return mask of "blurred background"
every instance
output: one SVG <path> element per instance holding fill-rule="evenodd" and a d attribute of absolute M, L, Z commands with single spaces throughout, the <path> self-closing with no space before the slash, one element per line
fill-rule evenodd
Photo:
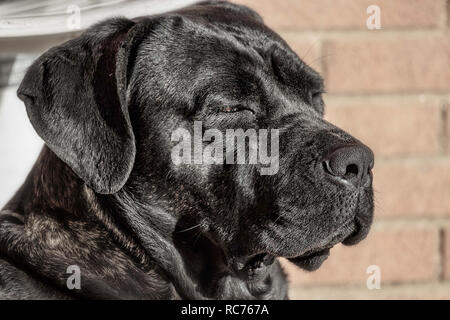
<path fill-rule="evenodd" d="M 326 118 L 349 132 L 370 146 L 377 156 L 374 173 L 376 202 L 375 223 L 367 239 L 355 247 L 338 246 L 331 251 L 331 256 L 317 272 L 307 273 L 283 261 L 291 283 L 290 297 L 296 299 L 450 299 L 450 0 L 234 0 L 251 7 L 261 14 L 269 26 L 282 35 L 303 60 L 322 74 L 326 83 Z M 120 15 L 131 17 L 155 13 L 194 2 L 186 0 L 108 1 L 35 1 L 0 1 L 0 208 L 12 196 L 33 164 L 42 145 L 28 121 L 23 104 L 16 97 L 15 92 L 26 68 L 37 56 L 48 48 L 74 36 L 93 23 L 106 17 Z M 374 288 L 374 275 L 381 279 L 379 289 Z"/>

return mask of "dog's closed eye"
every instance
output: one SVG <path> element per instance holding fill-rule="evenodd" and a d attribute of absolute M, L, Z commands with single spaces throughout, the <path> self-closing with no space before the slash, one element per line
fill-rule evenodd
<path fill-rule="evenodd" d="M 240 105 L 229 105 L 222 107 L 220 110 L 221 113 L 235 113 L 245 111 L 249 111 L 254 114 L 255 113 L 254 110 L 251 109 L 247 107 Z"/>
<path fill-rule="evenodd" d="M 319 91 L 315 92 L 310 92 L 310 102 L 313 107 L 321 114 L 323 114 L 324 110 L 324 103 L 323 98 L 322 96 L 324 92 L 322 91 Z"/>

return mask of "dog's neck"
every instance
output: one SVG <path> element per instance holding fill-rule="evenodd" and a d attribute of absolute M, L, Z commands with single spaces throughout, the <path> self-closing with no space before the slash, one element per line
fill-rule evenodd
<path fill-rule="evenodd" d="M 67 280 L 72 274 L 67 270 L 71 266 L 77 266 L 81 273 L 81 287 L 68 292 L 72 295 L 91 298 L 183 298 L 194 299 L 217 298 L 255 298 L 257 290 L 258 296 L 279 294 L 283 284 L 261 290 L 260 282 L 264 282 L 269 275 L 271 268 L 279 268 L 278 264 L 269 265 L 260 278 L 247 279 L 238 277 L 228 270 L 224 258 L 212 239 L 196 230 L 176 230 L 180 220 L 157 204 L 142 203 L 126 188 L 113 195 L 98 195 L 87 186 L 51 151 L 45 146 L 35 165 L 21 188 L 5 208 L 0 218 L 0 254 L 34 275 L 47 280 L 62 291 L 68 291 Z M 189 267 L 189 260 L 196 260 L 196 268 Z"/>

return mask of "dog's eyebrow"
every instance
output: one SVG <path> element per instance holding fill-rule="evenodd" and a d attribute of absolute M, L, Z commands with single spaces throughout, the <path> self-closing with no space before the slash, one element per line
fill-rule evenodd
<path fill-rule="evenodd" d="M 314 91 L 319 92 L 323 92 L 325 91 L 325 87 L 323 78 L 318 73 L 315 78 L 312 79 L 311 84 L 311 89 Z"/>
<path fill-rule="evenodd" d="M 320 74 L 310 67 L 294 52 L 276 43 L 271 46 L 267 53 L 273 70 L 276 76 L 283 82 L 288 81 L 289 78 L 297 78 L 301 74 L 302 82 L 308 86 L 310 90 L 317 91 L 325 91 L 324 81 Z"/>

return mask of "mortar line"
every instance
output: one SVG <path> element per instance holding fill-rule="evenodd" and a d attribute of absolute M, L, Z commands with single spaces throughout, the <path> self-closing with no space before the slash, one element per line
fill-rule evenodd
<path fill-rule="evenodd" d="M 445 252 L 444 243 L 444 238 L 445 236 L 444 231 L 442 228 L 439 230 L 438 239 L 438 266 L 437 264 L 438 271 L 437 275 L 439 281 L 444 281 L 444 267 L 445 261 L 444 256 Z"/>
<path fill-rule="evenodd" d="M 450 91 L 434 92 L 430 91 L 421 93 L 419 90 L 414 92 L 391 92 L 367 93 L 335 93 L 331 92 L 326 94 L 325 99 L 332 99 L 336 100 L 341 99 L 354 99 L 352 100 L 363 99 L 365 100 L 370 99 L 383 99 L 387 98 L 402 99 L 419 99 L 423 98 L 428 99 L 450 99 Z"/>
<path fill-rule="evenodd" d="M 307 291 L 322 290 L 324 291 L 329 290 L 339 291 L 356 290 L 371 292 L 364 284 L 352 283 L 337 283 L 321 284 L 307 283 L 303 284 L 299 284 L 291 285 L 290 289 L 299 290 L 299 289 Z M 411 280 L 408 282 L 399 282 L 391 281 L 385 284 L 382 283 L 382 290 L 400 290 L 406 288 L 410 289 L 412 286 L 414 289 L 421 288 L 427 288 L 437 286 L 443 288 L 450 286 L 450 281 L 448 280 L 441 281 L 435 280 Z"/>
<path fill-rule="evenodd" d="M 448 116 L 448 103 L 446 102 L 442 102 L 440 108 L 441 106 L 441 119 L 442 123 L 441 128 L 442 131 L 440 135 L 441 139 L 440 144 L 441 142 L 441 150 L 444 155 L 448 153 L 448 146 L 449 142 L 448 131 L 448 120 L 447 122 Z"/>
<path fill-rule="evenodd" d="M 390 217 L 375 218 L 377 219 L 373 224 L 373 229 L 379 230 L 394 229 L 407 227 L 405 228 L 444 228 L 450 226 L 450 217 L 421 217 L 415 217 L 403 218 L 395 217 L 389 218 Z"/>
<path fill-rule="evenodd" d="M 424 37 L 429 38 L 434 36 L 437 37 L 445 36 L 448 30 L 442 29 L 439 24 L 438 26 L 427 28 L 417 28 L 411 27 L 400 29 L 386 29 L 378 30 L 356 29 L 344 29 L 340 30 L 326 29 L 300 29 L 290 28 L 288 29 L 272 28 L 281 35 L 286 34 L 302 36 L 320 36 L 331 40 L 352 39 L 368 39 L 368 35 L 372 33 L 374 39 L 383 39 L 390 38 L 394 39 L 400 36 L 404 39 L 413 39 L 416 37 Z"/>
<path fill-rule="evenodd" d="M 377 164 L 384 164 L 391 163 L 397 164 L 401 163 L 414 164 L 423 163 L 427 164 L 431 162 L 438 164 L 450 164 L 450 156 L 436 153 L 437 154 L 423 155 L 405 155 L 383 156 L 376 156 L 376 160 L 375 158 Z"/>

